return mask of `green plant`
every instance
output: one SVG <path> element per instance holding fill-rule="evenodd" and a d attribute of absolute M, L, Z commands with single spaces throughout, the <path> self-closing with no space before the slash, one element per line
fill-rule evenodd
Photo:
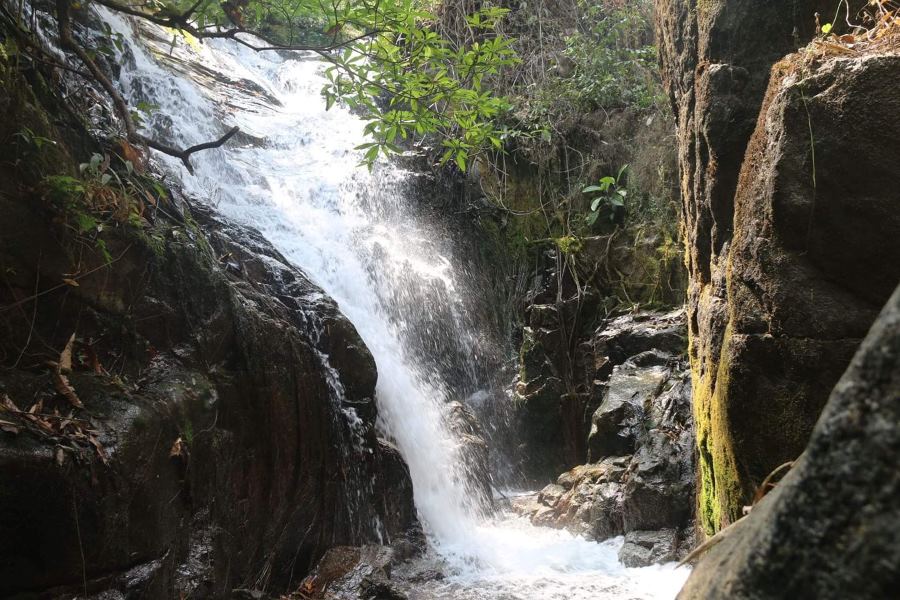
<path fill-rule="evenodd" d="M 43 177 L 42 181 L 46 198 L 52 202 L 63 217 L 62 222 L 77 234 L 80 240 L 91 245 L 108 262 L 112 262 L 112 257 L 101 235 L 107 226 L 130 226 L 136 229 L 143 229 L 148 224 L 144 216 L 147 206 L 155 207 L 168 196 L 158 182 L 138 174 L 130 161 L 116 157 L 122 163 L 118 169 L 111 167 L 111 156 L 94 153 L 88 161 L 79 165 L 80 177 L 62 174 Z"/>
<path fill-rule="evenodd" d="M 485 7 L 467 16 L 466 22 L 476 36 L 464 43 L 453 44 L 428 26 L 436 20 L 435 15 L 414 3 L 408 1 L 389 16 L 394 21 L 385 32 L 371 37 L 361 44 L 349 46 L 327 59 L 333 64 L 324 72 L 328 81 L 322 92 L 329 109 L 337 100 L 344 100 L 350 107 L 362 110 L 370 119 L 364 131 L 374 139 L 357 148 L 365 151 L 363 162 L 371 166 L 379 155 L 399 151 L 398 141 L 436 135 L 443 149 L 439 162 L 453 161 L 464 172 L 472 157 L 490 148 L 502 149 L 501 133 L 496 119 L 510 108 L 509 101 L 486 88 L 485 81 L 501 69 L 517 62 L 510 40 L 496 32 L 497 23 L 509 10 L 496 7 Z"/>
<path fill-rule="evenodd" d="M 554 239 L 554 242 L 561 252 L 566 255 L 573 255 L 578 253 L 583 247 L 583 241 L 580 237 L 572 235 L 567 235 Z"/>
<path fill-rule="evenodd" d="M 648 0 L 630 0 L 622 2 L 612 2 L 601 0 L 586 0 L 580 4 L 583 12 L 582 22 L 587 25 L 566 39 L 565 55 L 572 63 L 575 71 L 569 81 L 570 94 L 585 109 L 633 106 L 646 108 L 654 104 L 663 95 L 657 76 L 657 51 L 652 42 L 652 2 Z"/>
<path fill-rule="evenodd" d="M 39 151 L 47 144 L 53 145 L 57 144 L 54 140 L 38 135 L 28 127 L 23 127 L 23 129 L 13 135 L 13 137 L 20 139 L 27 145 L 32 146 Z"/>
<path fill-rule="evenodd" d="M 497 27 L 509 10 L 488 2 L 466 7 L 465 38 L 449 39 L 439 32 L 441 3 L 430 0 L 336 0 L 324 3 L 319 0 L 227 0 L 220 2 L 185 0 L 155 0 L 137 4 L 113 0 L 97 0 L 103 7 L 171 29 L 190 45 L 207 38 L 227 38 L 255 51 L 306 51 L 316 53 L 329 65 L 322 93 L 327 107 L 341 100 L 369 119 L 365 131 L 372 139 L 358 149 L 364 151 L 363 162 L 371 166 L 379 155 L 400 151 L 399 141 L 414 139 L 441 147 L 440 163 L 454 162 L 463 172 L 476 156 L 490 149 L 503 150 L 498 117 L 510 108 L 509 102 L 486 85 L 500 70 L 517 62 L 511 40 Z M 123 38 L 104 23 L 101 38 L 89 49 L 73 32 L 73 22 L 84 6 L 77 0 L 59 0 L 56 4 L 58 48 L 77 57 L 86 76 L 106 91 L 124 128 L 124 139 L 131 144 L 148 147 L 180 159 L 190 172 L 192 153 L 221 147 L 239 130 L 235 126 L 217 140 L 178 149 L 154 139 L 154 133 L 138 131 L 151 106 L 132 107 L 97 62 L 98 54 L 117 59 L 124 49 Z M 24 19 L 17 19 L 18 37 L 38 38 Z M 29 51 L 42 61 L 57 62 L 38 42 Z"/>
<path fill-rule="evenodd" d="M 598 184 L 585 187 L 581 192 L 591 196 L 590 210 L 585 217 L 585 224 L 590 227 L 596 222 L 601 212 L 608 211 L 610 220 L 614 220 L 624 212 L 627 195 L 627 191 L 624 187 L 622 178 L 629 165 L 623 165 L 615 176 L 606 176 L 600 179 Z"/>

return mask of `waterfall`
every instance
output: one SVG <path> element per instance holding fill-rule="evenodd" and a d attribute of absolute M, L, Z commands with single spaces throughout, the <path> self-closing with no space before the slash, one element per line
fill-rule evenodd
<path fill-rule="evenodd" d="M 470 292 L 465 274 L 456 271 L 451 242 L 438 226 L 423 218 L 403 189 L 407 173 L 386 161 L 371 172 L 359 165 L 361 154 L 353 148 L 364 141 L 362 120 L 338 105 L 327 112 L 319 93 L 321 63 L 311 56 L 254 52 L 229 40 L 193 41 L 172 38 L 172 33 L 101 9 L 100 15 L 124 40 L 118 84 L 132 103 L 155 106 L 145 118 L 147 129 L 182 148 L 216 138 L 236 124 L 242 132 L 226 147 L 193 155 L 194 176 L 175 158 L 158 155 L 168 172 L 179 180 L 188 194 L 209 203 L 228 218 L 255 227 L 332 298 L 357 329 L 375 358 L 378 370 L 377 399 L 380 431 L 396 443 L 410 470 L 417 510 L 436 555 L 449 568 L 455 598 L 585 598 L 662 597 L 673 595 L 684 575 L 663 567 L 638 570 L 624 569 L 616 560 L 617 541 L 596 544 L 560 531 L 543 530 L 506 515 L 492 517 L 483 510 L 463 446 L 450 427 L 449 406 L 480 386 L 475 379 L 483 350 L 465 299 Z M 459 373 L 470 381 L 452 381 L 448 373 Z M 141 42 L 131 28 L 142 26 Z M 447 365 L 446 360 L 463 361 L 463 365 Z"/>

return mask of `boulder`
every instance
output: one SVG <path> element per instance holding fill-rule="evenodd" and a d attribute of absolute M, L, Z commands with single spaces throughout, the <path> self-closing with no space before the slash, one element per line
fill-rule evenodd
<path fill-rule="evenodd" d="M 684 321 L 684 309 L 678 309 L 667 313 L 657 313 L 644 311 L 617 317 L 597 330 L 591 341 L 595 355 L 606 357 L 612 364 L 621 364 L 631 357 L 647 351 L 653 350 L 676 356 L 683 354 L 687 346 L 686 331 Z"/>
<path fill-rule="evenodd" d="M 832 393 L 802 456 L 777 486 L 748 515 L 725 532 L 721 543 L 712 547 L 694 570 L 679 599 L 775 600 L 793 598 L 851 598 L 863 600 L 895 597 L 900 573 L 900 538 L 895 527 L 900 520 L 900 469 L 900 324 L 900 287 L 895 292 Z"/>
<path fill-rule="evenodd" d="M 595 540 L 603 540 L 624 534 L 624 521 L 622 511 L 623 487 L 620 483 L 606 482 L 593 487 L 589 516 L 590 520 L 590 532 Z"/>
<path fill-rule="evenodd" d="M 829 393 L 900 275 L 900 224 L 892 178 L 898 135 L 896 118 L 897 94 L 882 82 L 897 79 L 897 57 L 862 56 L 857 51 L 820 62 L 816 46 L 785 62 L 778 62 L 815 37 L 815 14 L 833 14 L 835 3 L 822 0 L 779 2 L 656 0 L 656 14 L 663 79 L 678 123 L 679 164 L 689 278 L 688 315 L 700 475 L 698 517 L 707 534 L 735 521 L 769 471 L 800 454 Z M 849 15 L 867 3 L 850 1 Z M 746 35 L 747 31 L 765 31 L 766 35 Z"/>
<path fill-rule="evenodd" d="M 592 417 L 592 424 L 588 440 L 588 459 L 595 461 L 607 456 L 629 454 L 634 452 L 639 429 L 644 416 L 645 405 L 660 392 L 662 385 L 670 373 L 665 367 L 657 366 L 646 368 L 630 362 L 615 368 L 606 386 L 606 394 L 603 401 Z"/>
<path fill-rule="evenodd" d="M 406 594 L 396 588 L 391 579 L 392 566 L 395 561 L 393 550 L 387 546 L 370 545 L 359 547 L 340 546 L 332 548 L 323 556 L 312 573 L 301 583 L 298 596 L 309 600 L 358 600 L 362 598 L 371 598 L 381 600 L 406 600 Z"/>
<path fill-rule="evenodd" d="M 672 562 L 677 559 L 678 537 L 678 532 L 672 528 L 653 531 L 630 531 L 625 535 L 624 544 L 620 549 L 618 554 L 619 560 L 625 567 L 644 567 L 654 564 Z"/>
<path fill-rule="evenodd" d="M 684 345 L 683 311 L 659 314 L 641 313 L 615 319 L 596 334 L 590 350 L 608 352 L 602 357 L 608 363 L 617 362 L 608 379 L 599 386 L 603 391 L 602 402 L 593 414 L 589 442 L 589 456 L 594 462 L 574 467 L 559 476 L 556 483 L 545 487 L 538 496 L 536 503 L 519 502 L 514 509 L 530 517 L 535 524 L 564 528 L 599 541 L 639 530 L 646 537 L 662 530 L 688 531 L 691 523 L 694 487 L 693 440 L 690 377 L 680 353 Z M 680 535 L 670 544 L 671 552 L 650 547 L 630 550 L 635 560 L 667 560 L 672 553 L 684 553 L 692 542 L 690 536 Z M 659 533 L 659 539 L 669 539 L 665 533 Z"/>
<path fill-rule="evenodd" d="M 271 589 L 287 589 L 334 543 L 359 544 L 397 535 L 416 521 L 409 473 L 398 452 L 376 438 L 375 363 L 354 329 L 332 301 L 258 235 L 199 209 L 179 222 L 160 219 L 144 228 L 114 228 L 102 238 L 117 263 L 109 269 L 100 253 L 85 252 L 80 268 L 96 272 L 63 289 L 48 283 L 33 321 L 0 319 L 0 353 L 5 366 L 0 384 L 1 420 L 16 423 L 0 433 L 0 595 L 45 591 L 52 596 L 86 592 L 148 597 L 220 595 L 237 588 L 255 589 L 258 573 L 265 572 Z M 24 190 L 0 192 L 0 252 L 7 284 L 0 292 L 0 306 L 33 294 L 35 281 L 52 282 L 72 270 L 66 229 L 52 222 L 53 210 Z M 69 344 L 72 367 L 66 378 L 85 409 L 74 408 L 46 369 L 33 366 L 59 357 Z M 15 411 L 32 409 L 61 425 L 49 433 Z M 24 347 L 31 366 L 13 363 Z M 64 429 L 53 412 L 74 417 Z"/>
<path fill-rule="evenodd" d="M 484 431 L 473 411 L 463 403 L 453 400 L 446 405 L 445 410 L 448 420 L 450 429 L 455 435 L 466 458 L 467 476 L 467 485 L 473 496 L 478 498 L 479 503 L 486 508 L 490 507 L 492 500 L 492 483 L 489 459 L 489 450 Z"/>
<path fill-rule="evenodd" d="M 629 476 L 625 484 L 622 503 L 623 523 L 625 531 L 658 529 L 669 527 L 684 527 L 692 516 L 694 486 L 692 462 L 692 439 L 689 432 L 684 432 L 673 439 L 672 434 L 655 428 L 643 437 L 641 446 L 633 457 L 629 467 Z"/>

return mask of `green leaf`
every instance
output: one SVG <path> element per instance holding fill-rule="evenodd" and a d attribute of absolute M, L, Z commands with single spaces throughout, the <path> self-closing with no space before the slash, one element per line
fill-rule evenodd
<path fill-rule="evenodd" d="M 457 165 L 462 172 L 466 172 L 466 155 L 464 151 L 461 150 L 456 153 L 455 160 Z"/>

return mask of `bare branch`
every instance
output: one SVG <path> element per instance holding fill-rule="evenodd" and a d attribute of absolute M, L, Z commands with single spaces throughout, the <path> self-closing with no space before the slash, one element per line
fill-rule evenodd
<path fill-rule="evenodd" d="M 71 51 L 81 60 L 93 78 L 111 98 L 116 112 L 124 123 L 126 131 L 126 138 L 133 143 L 140 143 L 164 153 L 180 159 L 185 165 L 190 173 L 193 174 L 193 168 L 190 162 L 190 156 L 198 151 L 220 147 L 238 132 L 239 128 L 234 127 L 216 141 L 199 144 L 183 150 L 173 148 L 142 135 L 137 132 L 126 101 L 110 80 L 97 65 L 90 56 L 74 39 L 72 35 L 70 12 L 71 0 L 56 0 L 58 27 L 60 43 L 63 48 Z M 197 8 L 191 8 L 186 15 Z M 195 6 L 199 6 L 199 1 Z"/>
<path fill-rule="evenodd" d="M 142 137 L 142 141 L 151 148 L 180 159 L 191 174 L 194 173 L 190 158 L 192 154 L 204 150 L 218 148 L 224 144 L 239 131 L 239 127 L 235 126 L 225 133 L 222 137 L 215 141 L 198 144 L 183 150 L 175 149 L 150 139 Z"/>
<path fill-rule="evenodd" d="M 226 29 L 212 28 L 199 28 L 190 23 L 190 18 L 202 1 L 198 2 L 184 13 L 175 16 L 161 17 L 157 14 L 144 12 L 127 5 L 121 4 L 112 0 L 94 0 L 95 2 L 112 10 L 143 19 L 158 25 L 184 31 L 199 39 L 232 39 L 255 51 L 309 51 L 321 54 L 335 51 L 351 45 L 360 40 L 380 34 L 380 30 L 367 31 L 351 38 L 339 42 L 335 40 L 330 45 L 279 44 L 273 41 L 260 32 L 240 27 L 234 27 Z M 251 35 L 266 42 L 267 46 L 259 46 L 238 37 L 239 34 Z"/>

